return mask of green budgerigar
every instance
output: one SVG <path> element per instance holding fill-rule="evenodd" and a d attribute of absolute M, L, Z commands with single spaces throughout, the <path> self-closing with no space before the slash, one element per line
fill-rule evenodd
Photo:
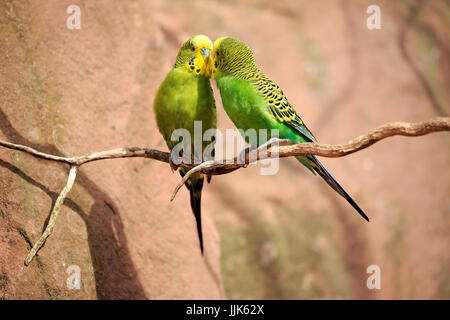
<path fill-rule="evenodd" d="M 237 128 L 245 130 L 252 129 L 258 130 L 265 129 L 269 131 L 267 136 L 271 137 L 271 129 L 278 129 L 279 136 L 272 139 L 289 139 L 294 143 L 317 142 L 315 138 L 298 115 L 287 99 L 280 87 L 261 72 L 256 66 L 252 50 L 245 44 L 231 37 L 221 37 L 214 42 L 213 51 L 214 56 L 212 74 L 217 84 L 225 111 Z M 363 218 L 369 221 L 369 219 L 363 211 L 329 173 L 314 155 L 296 157 L 299 161 L 314 173 L 316 173 L 326 181 L 328 185 L 349 202 Z M 258 139 L 256 147 L 264 143 Z"/>
<path fill-rule="evenodd" d="M 174 66 L 161 84 L 157 92 L 154 103 L 154 109 L 158 127 L 166 142 L 171 152 L 179 142 L 172 140 L 172 133 L 178 129 L 184 129 L 190 132 L 191 138 L 190 150 L 195 151 L 194 145 L 195 139 L 199 139 L 202 146 L 206 148 L 206 142 L 203 142 L 202 136 L 194 137 L 194 121 L 201 121 L 202 135 L 205 130 L 216 128 L 216 110 L 214 97 L 210 82 L 212 63 L 212 42 L 207 36 L 197 35 L 186 41 L 179 50 Z M 203 253 L 203 241 L 201 219 L 201 195 L 204 182 L 203 174 L 196 173 L 185 184 L 189 190 L 191 207 L 196 220 L 201 252 Z M 187 173 L 186 169 L 178 168 L 182 177 Z M 197 158 L 202 159 L 202 154 L 195 154 Z M 207 177 L 208 183 L 211 177 Z M 171 160 L 174 155 L 172 151 Z"/>

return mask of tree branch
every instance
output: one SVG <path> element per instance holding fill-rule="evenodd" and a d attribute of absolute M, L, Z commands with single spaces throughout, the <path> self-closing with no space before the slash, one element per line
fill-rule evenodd
<path fill-rule="evenodd" d="M 408 136 L 419 136 L 438 131 L 450 131 L 450 117 L 441 117 L 417 123 L 395 122 L 382 125 L 367 134 L 358 137 L 344 144 L 332 145 L 327 144 L 307 143 L 273 147 L 263 154 L 254 154 L 247 152 L 244 163 L 238 163 L 237 158 L 214 161 L 208 161 L 198 165 L 181 163 L 180 167 L 191 169 L 177 186 L 171 198 L 172 200 L 185 180 L 195 172 L 200 172 L 211 175 L 217 175 L 229 173 L 259 160 L 274 157 L 287 157 L 305 155 L 313 155 L 328 157 L 341 157 L 358 151 L 368 147 L 381 140 L 395 135 Z M 29 147 L 0 140 L 0 146 L 7 148 L 21 151 L 42 159 L 70 164 L 70 169 L 67 183 L 58 197 L 52 210 L 47 227 L 26 258 L 24 265 L 28 265 L 47 239 L 52 233 L 56 219 L 64 200 L 74 183 L 78 167 L 86 163 L 100 160 L 120 158 L 143 157 L 169 163 L 170 153 L 146 148 L 122 148 L 109 150 L 76 157 L 69 157 L 57 156 L 41 152 Z"/>

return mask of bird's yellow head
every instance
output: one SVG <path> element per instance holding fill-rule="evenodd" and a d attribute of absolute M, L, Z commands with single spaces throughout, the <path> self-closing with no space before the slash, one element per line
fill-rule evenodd
<path fill-rule="evenodd" d="M 252 50 L 246 45 L 238 40 L 231 37 L 221 37 L 214 42 L 213 51 L 214 60 L 213 58 L 212 74 L 214 79 L 221 74 L 226 73 L 235 75 L 250 71 L 256 68 Z"/>
<path fill-rule="evenodd" d="M 212 59 L 211 54 L 213 45 L 211 40 L 207 36 L 203 35 L 196 35 L 191 38 L 184 43 L 180 49 L 178 53 L 174 67 L 176 68 L 179 67 L 185 68 L 196 75 L 208 77 L 208 79 L 211 75 L 212 63 Z"/>

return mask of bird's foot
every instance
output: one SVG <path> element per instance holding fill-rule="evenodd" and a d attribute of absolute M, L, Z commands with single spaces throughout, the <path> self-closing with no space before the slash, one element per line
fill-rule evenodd
<path fill-rule="evenodd" d="M 274 137 L 274 138 L 269 139 L 269 140 L 258 147 L 252 146 L 240 152 L 240 153 L 237 159 L 239 164 L 244 164 L 244 168 L 248 166 L 248 163 L 250 163 L 257 160 L 257 156 L 260 154 L 265 154 L 267 150 L 268 147 L 273 145 L 275 144 L 278 146 L 284 144 L 292 144 L 292 141 L 289 139 L 282 139 Z M 250 162 L 246 163 L 246 156 L 247 152 L 249 155 L 249 161 Z"/>
<path fill-rule="evenodd" d="M 182 163 L 182 159 L 178 153 L 173 149 L 174 150 L 171 150 L 169 159 L 169 163 L 172 173 L 178 170 L 178 164 Z"/>
<path fill-rule="evenodd" d="M 212 155 L 207 156 L 209 155 L 204 155 L 203 158 L 203 162 L 212 161 L 216 160 L 215 159 L 215 157 L 216 156 Z"/>
<path fill-rule="evenodd" d="M 267 149 L 267 147 L 271 146 L 275 144 L 278 146 L 281 145 L 292 144 L 292 141 L 289 139 L 282 139 L 276 137 L 269 139 L 269 140 L 260 146 L 258 148 L 258 152 L 263 151 Z"/>
<path fill-rule="evenodd" d="M 246 168 L 251 161 L 250 160 L 250 154 L 252 151 L 257 149 L 257 147 L 253 146 L 251 146 L 245 149 L 240 152 L 237 158 L 237 163 L 239 164 L 243 164 L 244 166 L 242 167 Z M 249 163 L 246 163 L 246 155 L 249 154 Z"/>

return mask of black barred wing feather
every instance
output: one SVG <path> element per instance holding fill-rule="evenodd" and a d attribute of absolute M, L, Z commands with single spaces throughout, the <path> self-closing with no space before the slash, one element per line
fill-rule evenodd
<path fill-rule="evenodd" d="M 276 83 L 269 79 L 261 73 L 257 74 L 254 73 L 252 79 L 253 84 L 259 93 L 263 96 L 265 101 L 268 105 L 274 117 L 281 122 L 286 123 L 297 131 L 308 140 L 312 142 L 318 142 L 303 122 L 289 102 L 280 87 Z"/>

